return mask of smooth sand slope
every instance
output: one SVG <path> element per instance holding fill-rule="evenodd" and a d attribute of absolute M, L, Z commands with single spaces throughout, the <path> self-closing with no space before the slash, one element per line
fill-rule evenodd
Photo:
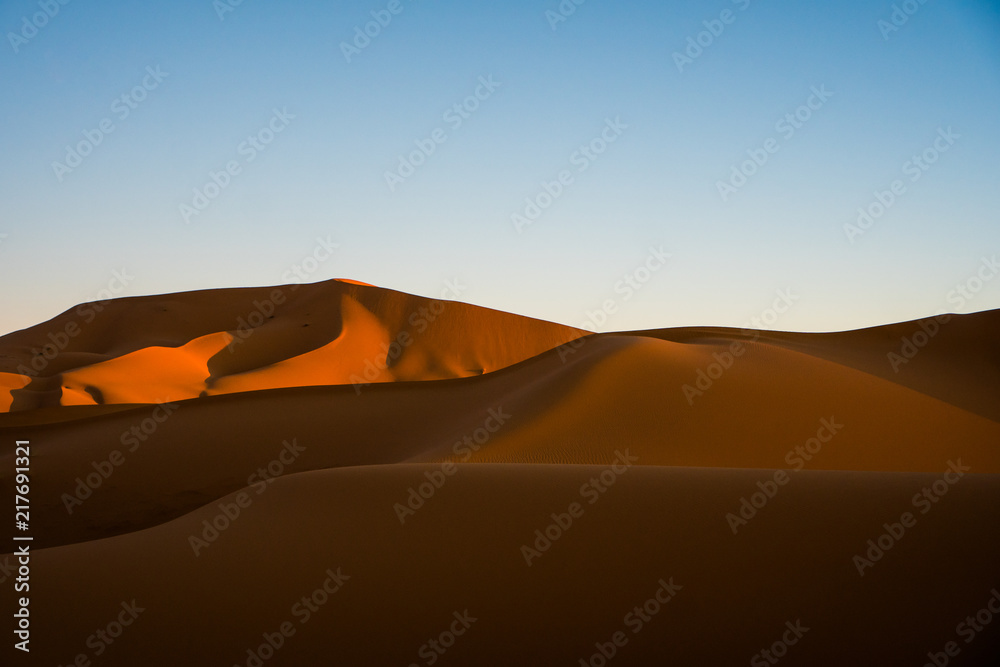
<path fill-rule="evenodd" d="M 981 665 L 1000 653 L 1000 616 L 972 634 L 958 623 L 986 606 L 1000 579 L 1000 400 L 999 311 L 954 317 L 896 371 L 888 359 L 921 322 L 829 335 L 692 328 L 598 335 L 451 301 L 421 332 L 408 313 L 435 306 L 427 299 L 335 280 L 303 287 L 250 336 L 235 326 L 246 300 L 264 299 L 269 289 L 212 291 L 114 301 L 28 384 L 7 383 L 12 412 L 0 416 L 0 489 L 12 489 L 13 440 L 32 441 L 33 653 L 30 664 L 69 664 L 81 653 L 96 665 L 344 665 L 623 664 L 773 664 L 760 651 L 773 648 L 787 665 L 922 664 L 953 640 L 960 649 L 948 664 Z M 69 315 L 0 339 L 0 356 L 11 373 Z M 366 386 L 349 379 L 404 332 L 412 337 Z M 133 601 L 144 610 L 111 644 L 96 634 Z M 0 574 L 14 560 L 0 555 Z"/>
<path fill-rule="evenodd" d="M 187 542 L 221 511 L 214 504 L 147 531 L 39 552 L 34 563 L 38 572 L 39 664 L 65 664 L 80 651 L 93 656 L 86 639 L 118 615 L 124 600 L 145 610 L 94 665 L 240 665 L 287 621 L 294 630 L 268 665 L 425 665 L 434 651 L 426 644 L 450 629 L 456 611 L 476 619 L 434 663 L 441 665 L 577 665 L 620 632 L 628 639 L 610 664 L 743 665 L 783 636 L 787 621 L 809 629 L 781 662 L 790 665 L 922 665 L 928 651 L 940 651 L 949 640 L 963 642 L 960 665 L 987 665 L 1000 647 L 994 626 L 966 645 L 955 632 L 957 622 L 988 604 L 1000 560 L 1000 485 L 986 475 L 964 479 L 861 578 L 851 559 L 911 506 L 910 495 L 939 478 L 929 474 L 805 472 L 780 492 L 740 534 L 732 535 L 724 518 L 755 485 L 771 478 L 766 471 L 641 467 L 628 471 L 592 506 L 578 492 L 600 469 L 587 466 L 488 466 L 466 464 L 403 526 L 391 508 L 434 466 L 380 466 L 294 474 L 277 481 L 197 557 Z M 575 500 L 586 509 L 529 568 L 520 550 Z M 309 616 L 300 600 L 322 588 L 331 572 L 349 577 L 334 594 L 319 594 Z M 663 580 L 682 588 L 660 609 L 653 602 Z M 631 610 L 649 605 L 648 622 Z"/>

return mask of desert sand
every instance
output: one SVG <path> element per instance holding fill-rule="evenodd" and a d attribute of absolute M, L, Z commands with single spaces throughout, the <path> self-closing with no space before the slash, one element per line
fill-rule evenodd
<path fill-rule="evenodd" d="M 305 285 L 211 290 L 85 304 L 38 325 L 0 338 L 0 488 L 13 497 L 16 440 L 31 442 L 31 662 L 7 643 L 4 664 L 180 665 L 830 665 L 990 665 L 1000 649 L 1000 310 L 820 335 L 698 327 L 600 334 L 457 302 L 427 299 L 346 280 Z M 15 611 L 13 546 L 0 555 L 7 622 Z M 918 331 L 925 343 L 893 360 Z"/>

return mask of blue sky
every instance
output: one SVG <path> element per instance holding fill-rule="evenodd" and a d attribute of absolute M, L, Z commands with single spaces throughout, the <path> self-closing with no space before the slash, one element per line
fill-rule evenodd
<path fill-rule="evenodd" d="M 1000 123 L 1000 12 L 995 2 L 948 1 L 801 3 L 789 1 L 641 2 L 436 2 L 379 0 L 347 3 L 184 0 L 159 3 L 12 0 L 0 6 L 3 133 L 0 140 L 0 276 L 6 286 L 0 333 L 23 328 L 95 297 L 285 283 L 291 267 L 309 267 L 308 280 L 345 277 L 435 297 L 457 278 L 464 301 L 603 331 L 694 325 L 741 326 L 770 307 L 781 291 L 794 302 L 770 328 L 807 331 L 848 329 L 951 311 L 970 312 L 1000 307 L 1000 277 L 988 266 L 1000 247 Z M 650 271 L 651 247 L 671 256 Z M 866 229 L 856 228 L 859 208 L 872 214 Z"/>

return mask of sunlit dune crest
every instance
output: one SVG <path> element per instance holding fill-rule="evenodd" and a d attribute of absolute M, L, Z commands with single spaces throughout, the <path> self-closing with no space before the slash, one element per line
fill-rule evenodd
<path fill-rule="evenodd" d="M 456 378 L 478 375 L 514 364 L 588 333 L 574 328 L 443 299 L 432 299 L 369 286 L 358 281 L 332 280 L 321 283 L 262 288 L 224 289 L 108 301 L 96 314 L 93 308 L 70 310 L 48 322 L 0 338 L 0 372 L 31 371 L 32 380 L 0 408 L 17 411 L 60 405 L 106 404 L 179 400 L 217 394 L 297 386 L 349 384 L 361 387 L 384 382 Z M 59 333 L 66 345 L 37 368 L 31 367 L 32 352 L 50 344 L 50 332 L 79 331 L 72 339 Z M 194 341 L 206 340 L 208 347 Z"/>
<path fill-rule="evenodd" d="M 13 399 L 12 391 L 21 389 L 29 384 L 31 380 L 29 376 L 20 374 L 0 372 L 0 412 L 6 412 L 10 410 Z"/>
<path fill-rule="evenodd" d="M 332 341 L 314 350 L 253 370 L 212 379 L 208 388 L 209 395 L 285 387 L 343 384 L 351 383 L 351 377 L 362 377 L 367 363 L 378 371 L 372 382 L 392 381 L 393 377 L 384 367 L 385 353 L 383 345 L 390 339 L 387 329 L 374 315 L 345 293 L 342 297 L 341 312 L 342 321 L 340 331 Z"/>
<path fill-rule="evenodd" d="M 63 391 L 62 405 L 133 403 L 155 403 L 180 400 L 200 395 L 204 390 L 208 376 L 208 360 L 227 346 L 234 338 L 229 332 L 219 332 L 197 338 L 180 347 L 149 347 L 96 364 L 64 373 L 62 377 Z"/>
<path fill-rule="evenodd" d="M 349 284 L 365 286 L 370 287 L 374 287 L 376 286 L 365 282 L 344 278 L 340 278 L 338 279 L 334 279 L 338 281 Z"/>

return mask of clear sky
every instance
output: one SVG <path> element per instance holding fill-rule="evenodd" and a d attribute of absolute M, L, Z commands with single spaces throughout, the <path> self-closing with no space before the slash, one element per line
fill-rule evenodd
<path fill-rule="evenodd" d="M 615 330 L 690 325 L 743 325 L 783 298 L 792 304 L 769 328 L 812 331 L 854 328 L 952 311 L 969 312 L 1000 307 L 1000 278 L 989 264 L 1000 246 L 1000 8 L 971 0 L 797 2 L 790 0 L 640 2 L 364 0 L 360 2 L 172 1 L 7 0 L 0 5 L 1 46 L 0 271 L 4 286 L 0 333 L 22 328 L 109 293 L 133 295 L 344 277 L 434 297 L 458 279 L 461 300 L 588 328 Z"/>

